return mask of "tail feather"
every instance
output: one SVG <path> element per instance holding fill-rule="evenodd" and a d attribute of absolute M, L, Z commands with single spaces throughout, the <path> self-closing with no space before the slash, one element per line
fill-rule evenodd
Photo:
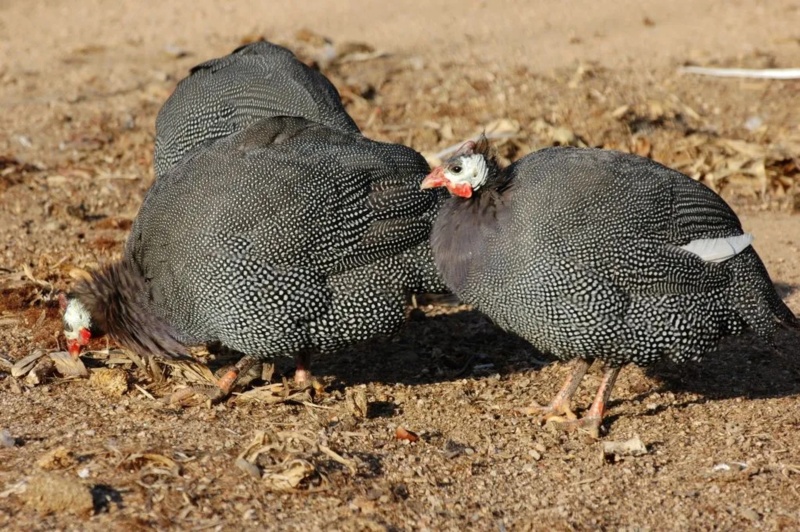
<path fill-rule="evenodd" d="M 734 293 L 732 302 L 735 309 L 746 323 L 761 337 L 769 340 L 780 326 L 800 328 L 800 323 L 793 313 L 781 299 L 774 287 L 765 267 L 755 251 L 751 247 L 746 249 L 727 263 L 734 275 Z"/>
<path fill-rule="evenodd" d="M 92 273 L 91 279 L 82 281 L 76 286 L 71 295 L 80 299 L 88 308 L 96 325 L 103 331 L 124 347 L 144 357 L 156 355 L 171 359 L 192 359 L 187 349 L 179 340 L 179 335 L 176 330 L 157 315 L 149 305 L 145 280 L 132 264 L 121 260 Z"/>
<path fill-rule="evenodd" d="M 789 329 L 796 329 L 800 330 L 800 317 L 794 315 L 788 307 L 785 308 L 788 312 L 788 317 L 785 317 L 782 319 L 779 318 L 779 322 L 782 327 Z"/>

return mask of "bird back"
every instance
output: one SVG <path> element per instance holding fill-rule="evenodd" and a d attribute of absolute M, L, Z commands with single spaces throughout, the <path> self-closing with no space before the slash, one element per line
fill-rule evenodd
<path fill-rule="evenodd" d="M 359 132 L 358 128 L 342 106 L 338 92 L 325 76 L 305 65 L 288 49 L 265 41 L 242 46 L 229 55 L 208 61 L 193 68 L 189 76 L 181 81 L 160 111 L 157 118 L 154 163 L 157 177 L 162 175 L 189 152 L 199 146 L 242 130 L 259 119 L 278 116 L 296 116 L 350 133 Z"/>

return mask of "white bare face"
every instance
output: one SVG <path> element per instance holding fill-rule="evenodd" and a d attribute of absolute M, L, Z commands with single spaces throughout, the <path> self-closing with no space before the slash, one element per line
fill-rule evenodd
<path fill-rule="evenodd" d="M 475 191 L 485 184 L 488 178 L 488 168 L 484 156 L 480 154 L 469 154 L 455 157 L 446 163 L 443 168 L 445 178 L 455 186 L 468 186 Z"/>
<path fill-rule="evenodd" d="M 90 314 L 84 305 L 76 299 L 69 299 L 63 317 L 64 333 L 67 340 L 75 340 L 79 338 L 79 333 L 80 329 L 91 330 L 91 318 Z"/>

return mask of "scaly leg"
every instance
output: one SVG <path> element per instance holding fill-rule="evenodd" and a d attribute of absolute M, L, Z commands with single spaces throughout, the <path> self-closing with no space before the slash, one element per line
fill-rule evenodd
<path fill-rule="evenodd" d="M 536 404 L 522 411 L 527 414 L 538 414 L 542 423 L 553 421 L 575 420 L 576 418 L 570 407 L 571 401 L 581 381 L 586 373 L 592 362 L 582 359 L 577 359 L 562 388 L 548 406 L 543 406 Z"/>
<path fill-rule="evenodd" d="M 295 385 L 300 388 L 303 388 L 312 384 L 313 379 L 310 368 L 311 364 L 311 353 L 308 351 L 301 351 L 295 355 L 296 369 L 294 376 Z"/>
<path fill-rule="evenodd" d="M 311 365 L 312 351 L 303 351 L 295 355 L 296 367 L 294 378 L 295 386 L 300 389 L 311 387 L 318 395 L 324 391 L 324 385 L 311 374 Z"/>
<path fill-rule="evenodd" d="M 234 366 L 229 368 L 217 381 L 216 385 L 204 386 L 195 386 L 190 389 L 191 391 L 205 396 L 215 403 L 229 396 L 239 376 L 245 374 L 258 362 L 256 358 L 245 354 Z M 186 394 L 182 391 L 178 391 L 177 396 L 173 395 L 173 401 L 177 401 Z"/>
<path fill-rule="evenodd" d="M 599 430 L 602 424 L 603 417 L 615 382 L 621 369 L 620 367 L 607 367 L 604 373 L 602 380 L 589 411 L 580 419 L 575 419 L 557 422 L 556 425 L 565 430 L 574 430 L 579 429 L 586 432 L 595 439 L 599 439 Z"/>

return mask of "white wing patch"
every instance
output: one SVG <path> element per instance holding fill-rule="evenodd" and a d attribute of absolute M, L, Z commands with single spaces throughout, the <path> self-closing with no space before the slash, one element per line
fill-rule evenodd
<path fill-rule="evenodd" d="M 753 238 L 752 234 L 744 233 L 745 234 L 729 237 L 706 239 L 700 239 L 694 240 L 683 246 L 681 248 L 698 256 L 703 260 L 707 262 L 723 262 L 733 257 L 741 252 L 751 245 Z"/>

